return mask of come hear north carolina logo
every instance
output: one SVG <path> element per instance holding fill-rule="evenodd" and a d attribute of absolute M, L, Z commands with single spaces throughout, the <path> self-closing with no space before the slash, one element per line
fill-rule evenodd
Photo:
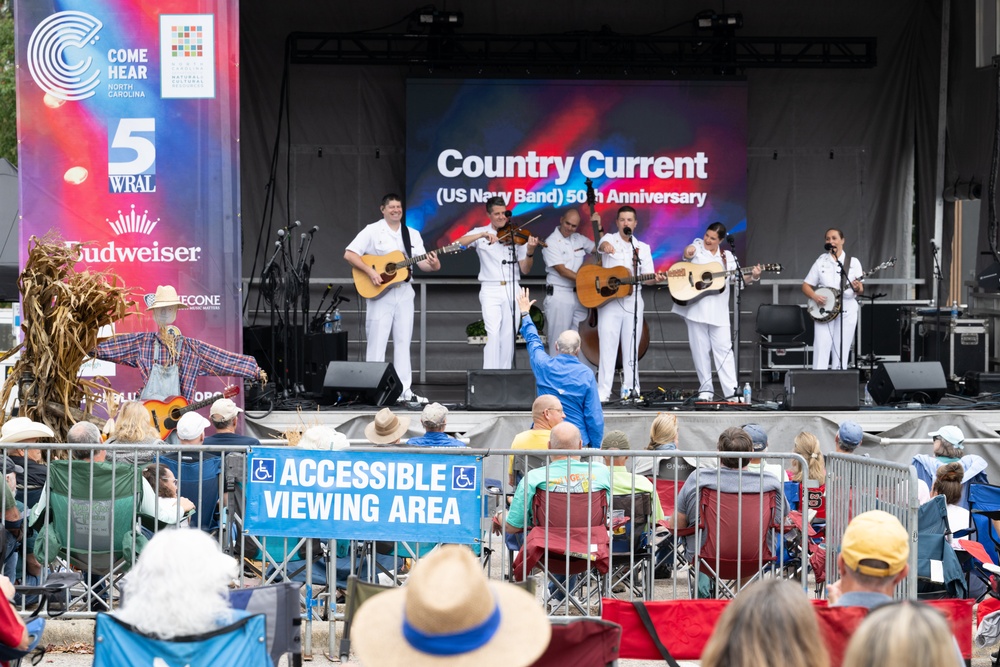
<path fill-rule="evenodd" d="M 100 68 L 84 51 L 89 44 L 95 44 L 99 39 L 98 32 L 103 28 L 103 23 L 91 15 L 78 11 L 63 11 L 50 16 L 37 25 L 29 40 L 27 52 L 28 67 L 32 78 L 40 88 L 53 97 L 67 101 L 76 101 L 91 98 L 100 82 L 99 76 Z"/>

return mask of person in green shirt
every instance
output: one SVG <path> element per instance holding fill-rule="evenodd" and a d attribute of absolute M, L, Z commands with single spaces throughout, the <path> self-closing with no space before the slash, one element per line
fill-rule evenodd
<path fill-rule="evenodd" d="M 655 488 L 649 479 L 641 475 L 634 474 L 627 469 L 626 464 L 629 457 L 612 455 L 613 451 L 626 451 L 631 449 L 627 435 L 618 429 L 605 434 L 600 448 L 607 451 L 610 455 L 605 457 L 605 461 L 611 469 L 612 495 L 633 495 L 643 493 L 650 493 L 652 501 L 652 522 L 656 523 L 664 519 L 664 515 L 659 498 Z"/>

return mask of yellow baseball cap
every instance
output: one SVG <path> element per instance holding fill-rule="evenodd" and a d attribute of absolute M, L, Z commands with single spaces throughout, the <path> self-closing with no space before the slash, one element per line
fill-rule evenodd
<path fill-rule="evenodd" d="M 872 510 L 856 516 L 849 524 L 843 535 L 841 553 L 845 563 L 849 568 L 861 574 L 878 577 L 895 576 L 907 565 L 910 550 L 909 535 L 897 518 L 889 513 L 879 510 Z"/>

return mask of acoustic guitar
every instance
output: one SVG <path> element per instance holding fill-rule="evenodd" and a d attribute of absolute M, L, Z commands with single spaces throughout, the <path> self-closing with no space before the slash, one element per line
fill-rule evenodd
<path fill-rule="evenodd" d="M 622 266 L 606 268 L 595 265 L 583 265 L 577 272 L 576 286 L 578 299 L 585 308 L 595 308 L 612 299 L 626 297 L 632 294 L 632 285 L 652 280 L 656 277 L 655 273 L 640 274 L 634 277 L 627 268 Z"/>
<path fill-rule="evenodd" d="M 160 437 L 164 441 L 176 429 L 177 423 L 184 414 L 207 406 L 220 398 L 231 398 L 239 394 L 239 386 L 228 386 L 222 392 L 192 404 L 188 404 L 187 400 L 179 396 L 168 397 L 165 401 L 150 399 L 143 401 L 144 406 L 150 414 L 153 425 L 159 431 Z"/>
<path fill-rule="evenodd" d="M 687 262 L 677 262 L 667 270 L 667 283 L 671 296 L 675 303 L 685 305 L 709 293 L 721 293 L 725 288 L 727 279 L 738 272 L 746 276 L 751 274 L 754 267 L 726 270 L 721 263 L 717 262 L 698 264 Z M 767 264 L 762 266 L 762 272 L 780 272 L 783 267 L 779 264 Z"/>
<path fill-rule="evenodd" d="M 410 274 L 409 267 L 428 258 L 430 253 L 421 254 L 407 259 L 402 251 L 397 250 L 383 255 L 362 255 L 361 259 L 368 266 L 375 270 L 381 277 L 382 281 L 381 285 L 374 285 L 367 274 L 356 267 L 352 267 L 353 280 L 357 291 L 360 296 L 370 299 L 377 297 L 386 289 L 392 285 L 406 280 Z M 442 255 L 460 252 L 468 248 L 456 242 L 437 249 L 433 252 Z"/>

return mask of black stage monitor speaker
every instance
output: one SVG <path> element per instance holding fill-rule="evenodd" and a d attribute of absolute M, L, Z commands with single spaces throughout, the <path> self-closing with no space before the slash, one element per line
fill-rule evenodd
<path fill-rule="evenodd" d="M 469 370 L 467 377 L 466 405 L 469 410 L 530 410 L 536 395 L 535 379 L 531 370 Z"/>
<path fill-rule="evenodd" d="M 367 362 L 333 361 L 328 364 L 324 381 L 324 396 L 330 396 L 336 391 L 350 400 L 355 399 L 374 406 L 393 405 L 401 395 L 402 386 L 392 364 L 388 362 Z"/>
<path fill-rule="evenodd" d="M 878 405 L 911 401 L 932 404 L 938 403 L 947 391 L 947 383 L 941 362 L 933 361 L 931 362 L 885 363 L 879 365 L 871 376 L 868 385 L 869 393 Z"/>
<path fill-rule="evenodd" d="M 855 370 L 791 370 L 786 373 L 785 382 L 785 407 L 790 410 L 859 410 L 859 373 Z"/>

